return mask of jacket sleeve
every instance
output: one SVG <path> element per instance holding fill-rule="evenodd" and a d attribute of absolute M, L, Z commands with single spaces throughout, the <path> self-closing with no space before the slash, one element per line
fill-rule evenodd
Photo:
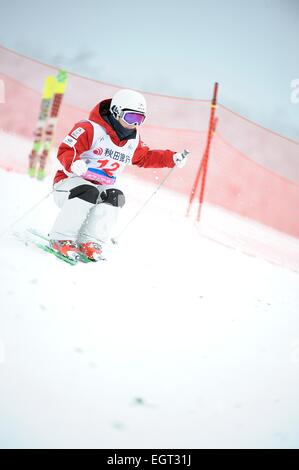
<path fill-rule="evenodd" d="M 171 168 L 175 166 L 173 159 L 173 156 L 176 152 L 169 150 L 152 150 L 140 140 L 139 144 L 134 153 L 132 161 L 132 164 L 140 167 L 149 168 L 162 168 L 166 167 Z"/>
<path fill-rule="evenodd" d="M 80 159 L 80 155 L 91 147 L 93 139 L 93 134 L 94 132 L 92 124 L 88 122 L 80 122 L 75 125 L 60 145 L 58 149 L 57 157 L 60 162 L 64 168 L 67 172 L 71 172 L 71 166 L 74 161 Z"/>

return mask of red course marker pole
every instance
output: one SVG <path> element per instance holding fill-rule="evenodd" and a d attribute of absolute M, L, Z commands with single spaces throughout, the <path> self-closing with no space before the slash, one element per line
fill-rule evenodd
<path fill-rule="evenodd" d="M 196 191 L 200 178 L 202 170 L 203 162 L 203 157 L 202 159 L 199 168 L 197 172 L 196 176 L 191 192 L 190 196 L 189 203 L 186 215 L 188 217 L 195 195 Z"/>
<path fill-rule="evenodd" d="M 202 162 L 202 168 L 203 174 L 202 181 L 199 198 L 199 204 L 197 216 L 197 221 L 200 221 L 201 212 L 204 199 L 204 195 L 205 191 L 207 174 L 208 162 L 210 153 L 210 149 L 212 138 L 215 132 L 216 124 L 216 119 L 215 114 L 217 106 L 218 83 L 216 82 L 214 85 L 214 89 L 213 98 L 211 104 L 211 110 L 209 127 L 207 143 Z"/>
<path fill-rule="evenodd" d="M 193 202 L 200 178 L 204 169 L 204 179 L 206 176 L 206 170 L 207 160 L 207 156 L 209 152 L 210 145 L 213 132 L 215 126 L 214 119 L 215 112 L 217 100 L 218 84 L 219 83 L 215 83 L 214 86 L 213 98 L 211 102 L 211 110 L 209 126 L 208 137 L 207 145 L 202 159 L 198 170 L 196 176 L 191 192 L 187 211 L 186 216 L 188 216 Z M 203 198 L 203 193 L 202 196 Z"/>

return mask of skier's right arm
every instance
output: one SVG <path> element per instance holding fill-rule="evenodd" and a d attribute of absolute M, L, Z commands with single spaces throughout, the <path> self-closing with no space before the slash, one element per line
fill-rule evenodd
<path fill-rule="evenodd" d="M 93 134 L 94 132 L 92 124 L 89 122 L 80 122 L 76 124 L 65 138 L 59 147 L 57 157 L 60 162 L 66 171 L 67 172 L 72 172 L 71 167 L 75 161 L 80 159 L 80 155 L 84 152 L 90 149 L 93 139 Z"/>

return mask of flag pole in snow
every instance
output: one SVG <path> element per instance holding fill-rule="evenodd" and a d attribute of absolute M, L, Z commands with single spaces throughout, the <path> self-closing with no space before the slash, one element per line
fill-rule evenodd
<path fill-rule="evenodd" d="M 202 171 L 203 171 L 202 183 L 201 185 L 199 199 L 199 204 L 197 216 L 197 221 L 200 221 L 201 210 L 203 205 L 204 200 L 204 196 L 206 184 L 207 170 L 208 166 L 209 152 L 208 152 L 205 159 L 204 159 Z M 215 118 L 214 122 L 214 126 L 212 130 L 212 136 L 214 135 L 218 118 Z"/>
<path fill-rule="evenodd" d="M 216 125 L 216 119 L 215 114 L 217 106 L 218 82 L 215 82 L 214 86 L 213 97 L 211 103 L 210 116 L 208 134 L 206 147 L 198 170 L 196 176 L 191 192 L 187 211 L 186 216 L 188 216 L 190 212 L 191 206 L 193 202 L 195 195 L 201 177 L 202 175 L 202 180 L 199 199 L 199 205 L 197 217 L 197 221 L 200 221 L 201 210 L 204 199 L 204 194 L 206 182 L 208 162 L 212 138 L 214 134 Z"/>

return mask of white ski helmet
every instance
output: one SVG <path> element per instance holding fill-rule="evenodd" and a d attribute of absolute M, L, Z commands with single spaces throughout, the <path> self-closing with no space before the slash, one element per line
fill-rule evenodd
<path fill-rule="evenodd" d="M 122 117 L 124 110 L 129 110 L 146 115 L 146 101 L 143 95 L 139 92 L 127 89 L 122 89 L 115 93 L 112 99 L 110 107 L 110 111 L 114 116 L 116 118 Z"/>

